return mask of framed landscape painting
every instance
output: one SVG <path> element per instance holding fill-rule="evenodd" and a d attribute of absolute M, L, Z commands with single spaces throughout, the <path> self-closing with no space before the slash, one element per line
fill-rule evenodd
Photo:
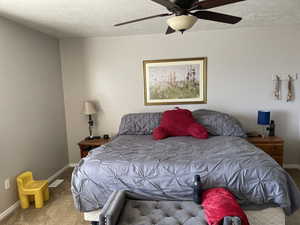
<path fill-rule="evenodd" d="M 172 59 L 158 60 L 147 60 L 143 61 L 144 77 L 144 91 L 145 105 L 179 104 L 205 104 L 207 101 L 207 58 L 203 57 L 203 58 Z"/>

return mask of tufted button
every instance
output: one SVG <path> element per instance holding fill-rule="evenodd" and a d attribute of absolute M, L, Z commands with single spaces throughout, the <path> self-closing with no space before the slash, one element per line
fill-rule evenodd
<path fill-rule="evenodd" d="M 177 204 L 176 209 L 181 210 L 182 208 L 179 204 L 178 206 Z"/>
<path fill-rule="evenodd" d="M 132 206 L 134 207 L 132 208 L 137 208 L 141 207 L 137 204 L 136 204 Z"/>
<path fill-rule="evenodd" d="M 167 217 L 171 217 L 166 213 L 164 216 Z"/>

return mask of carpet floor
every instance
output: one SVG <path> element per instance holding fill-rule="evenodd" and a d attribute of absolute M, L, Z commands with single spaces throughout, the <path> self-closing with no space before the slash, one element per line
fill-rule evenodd
<path fill-rule="evenodd" d="M 74 205 L 70 190 L 71 173 L 73 169 L 69 168 L 65 172 L 58 177 L 65 180 L 64 182 L 56 188 L 50 188 L 50 200 L 46 203 L 44 207 L 40 209 L 36 209 L 32 206 L 28 209 L 25 210 L 21 209 L 17 210 L 4 220 L 0 222 L 0 225 L 86 225 L 91 224 L 83 220 L 83 214 L 78 212 L 74 207 Z"/>
<path fill-rule="evenodd" d="M 86 225 L 91 224 L 83 220 L 83 214 L 78 212 L 74 207 L 72 198 L 70 190 L 70 184 L 72 169 L 70 168 L 63 173 L 59 178 L 66 180 L 61 185 L 56 188 L 51 188 L 50 191 L 51 198 L 45 205 L 42 209 L 36 209 L 32 206 L 28 209 L 24 210 L 20 209 L 17 210 L 9 216 L 0 222 L 0 225 Z M 288 217 L 286 221 L 286 225 L 300 225 L 300 210 L 292 216 Z M 300 188 L 300 170 L 288 170 L 288 171 L 294 179 Z"/>

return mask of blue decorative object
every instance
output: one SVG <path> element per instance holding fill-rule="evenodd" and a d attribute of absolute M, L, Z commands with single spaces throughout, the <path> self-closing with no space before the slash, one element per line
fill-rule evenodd
<path fill-rule="evenodd" d="M 258 111 L 258 115 L 257 122 L 259 125 L 269 125 L 270 123 L 270 113 L 271 115 L 270 111 Z"/>

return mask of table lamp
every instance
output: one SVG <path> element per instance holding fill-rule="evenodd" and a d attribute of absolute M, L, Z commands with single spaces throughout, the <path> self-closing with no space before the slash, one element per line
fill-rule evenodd
<path fill-rule="evenodd" d="M 96 107 L 95 106 L 92 102 L 88 101 L 84 101 L 82 110 L 82 114 L 87 115 L 89 118 L 88 125 L 89 123 L 89 137 L 85 138 L 88 139 L 94 139 L 93 133 L 93 129 L 92 129 L 94 125 L 94 122 L 92 118 L 92 115 L 97 113 Z"/>
<path fill-rule="evenodd" d="M 261 125 L 263 130 L 262 137 L 265 138 L 267 130 L 267 127 L 270 123 L 270 115 L 271 115 L 270 111 L 258 111 L 257 124 Z"/>

